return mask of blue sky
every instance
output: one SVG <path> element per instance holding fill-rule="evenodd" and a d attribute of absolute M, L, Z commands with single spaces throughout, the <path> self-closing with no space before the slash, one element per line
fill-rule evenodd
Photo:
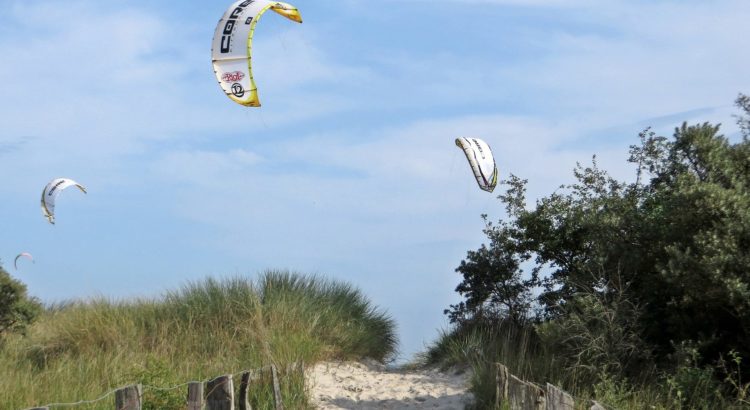
<path fill-rule="evenodd" d="M 404 358 L 432 340 L 445 322 L 442 310 L 459 299 L 453 290 L 461 278 L 453 271 L 467 252 L 483 243 L 481 213 L 497 220 L 503 211 L 495 196 L 479 190 L 454 139 L 459 136 L 481 137 L 493 148 L 502 178 L 512 173 L 529 180 L 530 201 L 570 181 L 576 161 L 587 163 L 595 153 L 601 166 L 622 179 L 632 178 L 626 151 L 646 125 L 668 136 L 680 122 L 722 122 L 724 134 L 737 138 L 733 102 L 739 92 L 750 93 L 750 54 L 746 53 L 750 4 L 747 0 L 692 1 L 498 0 L 368 1 L 294 0 L 305 21 L 300 26 L 269 12 L 259 24 L 254 43 L 254 71 L 263 107 L 250 109 L 233 103 L 219 89 L 211 69 L 210 48 L 214 27 L 231 1 L 131 0 L 89 1 L 0 0 L 0 169 L 5 181 L 0 190 L 0 256 L 6 268 L 27 284 L 31 293 L 47 301 L 103 295 L 109 297 L 152 296 L 205 276 L 254 275 L 267 268 L 287 269 L 345 280 L 357 286 L 398 321 Z M 89 188 L 88 196 L 70 189 L 59 197 L 56 226 L 48 225 L 37 204 L 44 184 L 56 177 L 72 178 Z M 12 272 L 12 259 L 22 251 L 32 252 L 37 262 Z"/>

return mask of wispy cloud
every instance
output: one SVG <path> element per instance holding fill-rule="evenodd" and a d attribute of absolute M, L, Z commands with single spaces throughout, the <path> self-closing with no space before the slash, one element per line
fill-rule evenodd
<path fill-rule="evenodd" d="M 207 153 L 202 151 L 169 154 L 154 164 L 154 175 L 185 187 L 183 194 L 190 196 L 195 192 L 211 192 L 210 196 L 225 200 L 191 202 L 186 198 L 176 202 L 183 216 L 237 231 L 254 229 L 293 214 L 324 232 L 326 226 L 340 220 L 357 221 L 347 231 L 351 235 L 362 228 L 370 233 L 365 241 L 372 247 L 392 236 L 396 229 L 405 241 L 423 241 L 425 231 L 433 232 L 432 240 L 455 238 L 455 224 L 446 219 L 439 227 L 429 227 L 431 218 L 446 218 L 455 213 L 480 214 L 482 209 L 466 209 L 472 199 L 494 197 L 477 189 L 462 153 L 454 144 L 455 136 L 480 136 L 493 147 L 503 178 L 511 172 L 533 180 L 534 193 L 553 189 L 565 179 L 560 172 L 570 175 L 576 160 L 586 161 L 594 153 L 588 148 L 561 150 L 557 146 L 569 136 L 566 126 L 517 117 L 497 116 L 470 116 L 440 120 L 417 121 L 400 127 L 387 127 L 373 130 L 358 141 L 337 134 L 315 133 L 304 138 L 259 145 L 252 154 L 233 150 Z M 255 214 L 238 221 L 234 216 L 240 209 Z M 236 212 L 222 212 L 230 196 Z M 306 213 L 314 213 L 316 218 L 304 219 Z M 607 158 L 612 150 L 605 149 L 601 153 Z"/>
<path fill-rule="evenodd" d="M 597 2 L 593 0 L 403 0 L 409 2 L 438 4 L 442 3 L 449 4 L 480 5 L 518 6 L 529 7 L 563 7 L 567 8 L 574 7 L 579 7 L 584 5 L 601 4 L 601 2 Z M 389 0 L 393 1 L 397 0 Z"/>
<path fill-rule="evenodd" d="M 71 2 L 62 8 L 55 2 L 14 2 L 1 15 L 7 24 L 0 37 L 0 55 L 11 64 L 0 64 L 1 92 L 0 119 L 4 127 L 0 142 L 9 147 L 13 144 L 4 136 L 33 134 L 39 137 L 24 146 L 24 156 L 8 159 L 7 166 L 18 166 L 32 158 L 46 167 L 31 169 L 27 176 L 55 173 L 65 169 L 69 172 L 92 173 L 98 178 L 117 178 L 128 162 L 153 155 L 169 143 L 181 146 L 204 143 L 208 139 L 256 136 L 281 125 L 287 126 L 349 108 L 348 102 L 320 85 L 335 83 L 352 77 L 363 78 L 367 70 L 336 65 L 315 45 L 314 30 L 307 29 L 304 36 L 293 31 L 276 36 L 272 31 L 256 40 L 256 52 L 263 57 L 255 67 L 265 105 L 262 112 L 233 104 L 219 90 L 210 67 L 209 38 L 198 37 L 195 31 L 165 14 L 132 6 L 118 7 L 87 1 Z M 55 23 L 41 27 L 27 16 L 40 16 Z"/>
<path fill-rule="evenodd" d="M 0 154 L 7 154 L 12 153 L 19 150 L 23 148 L 23 146 L 31 142 L 35 138 L 27 136 L 17 137 L 7 136 L 9 137 L 0 137 Z"/>

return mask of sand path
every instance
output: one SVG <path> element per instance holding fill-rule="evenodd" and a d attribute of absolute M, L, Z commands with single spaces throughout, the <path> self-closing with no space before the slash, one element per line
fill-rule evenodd
<path fill-rule="evenodd" d="M 436 370 L 387 370 L 383 365 L 351 362 L 336 363 L 330 362 L 318 364 L 307 371 L 306 378 L 313 403 L 317 408 L 326 410 L 351 409 L 361 410 L 370 409 L 442 409 L 461 410 L 473 396 L 467 391 L 469 374 L 462 372 L 443 372 Z"/>

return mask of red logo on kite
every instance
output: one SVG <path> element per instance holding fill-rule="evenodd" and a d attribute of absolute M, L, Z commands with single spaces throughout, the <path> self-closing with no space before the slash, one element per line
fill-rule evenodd
<path fill-rule="evenodd" d="M 237 82 L 243 79 L 245 75 L 242 72 L 238 71 L 233 71 L 235 72 L 228 72 L 223 74 L 221 78 L 223 82 Z"/>

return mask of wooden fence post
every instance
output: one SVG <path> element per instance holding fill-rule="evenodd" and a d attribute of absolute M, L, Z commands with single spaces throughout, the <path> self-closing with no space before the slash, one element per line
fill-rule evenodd
<path fill-rule="evenodd" d="M 574 399 L 569 394 L 549 383 L 546 383 L 546 410 L 574 410 Z"/>
<path fill-rule="evenodd" d="M 513 375 L 510 375 L 508 381 L 508 401 L 512 410 L 545 410 L 546 405 L 545 402 L 544 391 L 537 386 L 522 380 Z"/>
<path fill-rule="evenodd" d="M 141 410 L 142 400 L 142 384 L 135 384 L 137 385 L 128 386 L 118 390 L 115 393 L 115 410 Z"/>
<path fill-rule="evenodd" d="M 277 410 L 284 410 L 284 406 L 283 406 L 278 375 L 276 367 L 273 363 L 271 366 L 273 382 L 274 395 L 276 407 L 274 408 Z"/>
<path fill-rule="evenodd" d="M 207 382 L 206 387 L 206 410 L 234 410 L 234 392 L 232 379 L 232 375 L 226 375 L 224 376 L 220 376 Z"/>
<path fill-rule="evenodd" d="M 204 386 L 203 382 L 191 382 L 188 384 L 187 405 L 187 410 L 203 410 Z"/>
<path fill-rule="evenodd" d="M 251 378 L 251 373 L 248 371 L 242 373 L 239 394 L 239 410 L 253 410 L 248 400 L 249 386 Z"/>
<path fill-rule="evenodd" d="M 507 400 L 508 396 L 508 379 L 509 373 L 507 367 L 500 363 L 496 363 L 496 390 L 495 407 L 499 408 L 501 404 Z"/>

